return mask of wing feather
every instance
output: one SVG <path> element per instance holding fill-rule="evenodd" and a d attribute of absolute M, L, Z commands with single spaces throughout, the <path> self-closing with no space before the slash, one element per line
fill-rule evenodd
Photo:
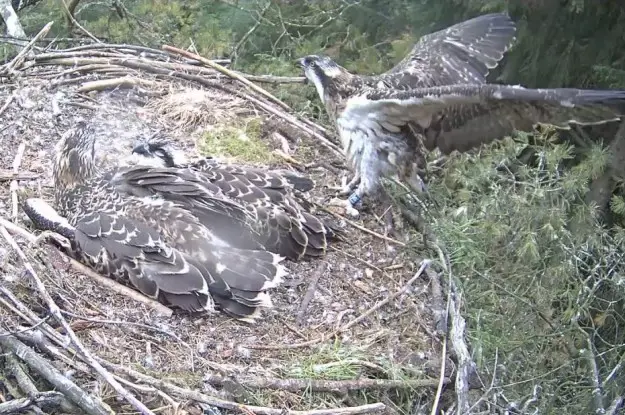
<path fill-rule="evenodd" d="M 584 90 L 568 88 L 546 89 L 529 89 L 513 86 L 484 84 L 479 85 L 455 85 L 416 89 L 408 91 L 388 90 L 371 91 L 349 99 L 343 112 L 337 122 L 339 127 L 347 133 L 356 130 L 373 130 L 384 128 L 386 134 L 394 133 L 399 129 L 409 127 L 424 137 L 424 145 L 430 150 L 437 147 L 445 154 L 455 150 L 464 151 L 510 134 L 515 130 L 528 131 L 537 123 L 546 123 L 567 129 L 571 123 L 586 125 L 603 123 L 620 119 L 623 111 L 616 109 L 625 103 L 625 90 Z"/>
<path fill-rule="evenodd" d="M 499 62 L 515 40 L 516 25 L 506 13 L 493 13 L 476 17 L 421 37 L 406 57 L 390 70 L 380 75 L 383 84 L 389 87 L 405 89 L 462 83 L 485 83 L 489 71 L 497 66 Z"/>
<path fill-rule="evenodd" d="M 80 257 L 99 271 L 104 271 L 119 279 L 128 278 L 134 287 L 149 297 L 161 300 L 168 299 L 169 294 L 174 294 L 169 300 L 180 300 L 171 304 L 190 311 L 212 310 L 213 304 L 209 294 L 205 268 L 165 242 L 155 229 L 131 218 L 105 212 L 94 212 L 84 216 L 76 223 L 73 244 L 74 250 Z"/>

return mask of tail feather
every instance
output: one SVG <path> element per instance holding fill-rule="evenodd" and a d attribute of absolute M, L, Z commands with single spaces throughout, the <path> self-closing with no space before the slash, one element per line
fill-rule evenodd
<path fill-rule="evenodd" d="M 211 295 L 194 293 L 176 294 L 163 291 L 159 291 L 157 300 L 164 304 L 167 304 L 188 312 L 214 311 L 214 303 Z"/>
<path fill-rule="evenodd" d="M 260 316 L 260 308 L 246 305 L 239 302 L 226 297 L 216 297 L 215 299 L 219 306 L 221 311 L 241 321 L 250 323 L 254 323 Z"/>
<path fill-rule="evenodd" d="M 285 179 L 293 188 L 295 190 L 299 192 L 307 192 L 311 190 L 315 187 L 315 182 L 311 179 L 307 177 L 301 176 L 295 173 L 287 171 L 278 171 L 277 173 L 281 174 Z"/>

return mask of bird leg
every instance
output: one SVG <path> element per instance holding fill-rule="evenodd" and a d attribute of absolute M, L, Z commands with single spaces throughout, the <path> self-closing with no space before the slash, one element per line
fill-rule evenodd
<path fill-rule="evenodd" d="M 346 199 L 334 198 L 329 201 L 327 205 L 340 207 L 344 209 L 347 215 L 355 218 L 359 216 L 359 211 L 354 206 L 361 206 L 360 200 L 361 200 L 360 196 L 357 196 L 357 192 L 354 192 L 350 198 Z M 352 200 L 356 200 L 356 203 L 352 203 Z"/>
<path fill-rule="evenodd" d="M 393 238 L 397 236 L 394 221 L 393 214 L 394 204 L 391 197 L 389 195 L 385 190 L 381 190 L 380 195 L 380 201 L 383 206 L 387 206 L 384 212 L 384 232 L 385 236 L 393 237 Z"/>
<path fill-rule="evenodd" d="M 345 185 L 341 187 L 339 191 L 339 195 L 344 196 L 346 196 L 355 190 L 360 183 L 361 179 L 360 174 L 359 172 L 356 172 L 353 178 Z"/>
<path fill-rule="evenodd" d="M 360 174 L 356 173 L 352 179 L 348 182 L 342 185 L 338 186 L 329 186 L 328 189 L 337 191 L 337 196 L 347 196 L 356 189 L 360 182 Z"/>
<path fill-rule="evenodd" d="M 65 250 L 70 253 L 71 249 L 71 245 L 70 240 L 56 232 L 48 230 L 45 230 L 38 235 L 28 246 L 30 249 L 41 246 L 44 242 L 54 241 Z"/>

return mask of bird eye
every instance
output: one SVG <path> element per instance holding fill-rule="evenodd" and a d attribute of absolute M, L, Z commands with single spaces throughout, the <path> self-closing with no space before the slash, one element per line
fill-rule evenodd
<path fill-rule="evenodd" d="M 308 62 L 308 66 L 311 67 L 316 67 L 317 65 L 316 61 L 311 60 L 311 61 Z"/>

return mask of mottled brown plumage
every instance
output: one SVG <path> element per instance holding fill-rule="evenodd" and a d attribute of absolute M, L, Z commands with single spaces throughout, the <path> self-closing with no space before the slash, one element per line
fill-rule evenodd
<path fill-rule="evenodd" d="M 487 83 L 486 78 L 489 70 L 495 67 L 514 39 L 515 25 L 506 14 L 489 14 L 466 21 L 421 38 L 406 58 L 388 72 L 375 76 L 362 76 L 350 73 L 327 57 L 312 55 L 299 59 L 305 75 L 315 86 L 336 128 L 349 165 L 355 173 L 355 179 L 342 192 L 348 194 L 356 189 L 345 204 L 349 212 L 357 215 L 355 208 L 365 195 L 380 195 L 382 177 L 397 177 L 416 191 L 423 190 L 420 175 L 425 167 L 426 153 L 436 148 L 447 154 L 456 151 L 466 151 L 510 134 L 516 130 L 531 131 L 535 123 L 548 123 L 567 129 L 571 123 L 586 125 L 609 122 L 620 118 L 621 112 L 618 108 L 625 100 L 625 92 L 569 89 L 532 89 Z"/>
<path fill-rule="evenodd" d="M 144 157 L 138 162 L 178 169 L 185 174 L 193 175 L 198 181 L 206 182 L 211 192 L 221 195 L 242 205 L 250 215 L 255 218 L 254 227 L 259 236 L 256 240 L 266 249 L 296 261 L 303 257 L 318 257 L 325 254 L 328 240 L 334 237 L 337 230 L 331 223 L 322 221 L 309 212 L 309 206 L 303 198 L 297 196 L 301 193 L 309 190 L 315 185 L 311 180 L 290 172 L 268 171 L 262 169 L 221 163 L 211 158 L 205 158 L 189 163 L 185 160 L 176 160 L 175 149 L 165 139 L 151 138 L 133 148 L 134 153 Z M 159 195 L 165 198 L 171 198 L 167 193 L 157 189 Z"/>
<path fill-rule="evenodd" d="M 167 200 L 140 191 L 140 184 L 166 189 L 178 194 L 206 192 L 205 188 L 175 169 L 153 169 L 142 167 L 114 168 L 101 172 L 94 163 L 95 131 L 82 121 L 62 136 L 57 145 L 54 164 L 55 196 L 56 210 L 68 222 L 61 224 L 42 211 L 30 209 L 36 220 L 50 228 L 50 221 L 57 223 L 63 234 L 70 237 L 73 252 L 76 257 L 102 273 L 131 284 L 141 292 L 166 304 L 194 312 L 214 309 L 214 305 L 225 312 L 238 318 L 250 321 L 257 317 L 259 307 L 268 307 L 272 305 L 267 290 L 278 285 L 285 273 L 280 256 L 261 249 L 242 248 L 227 242 L 230 225 L 238 231 L 247 229 L 248 239 L 254 233 L 244 224 L 251 219 L 242 207 L 225 199 L 205 195 L 196 199 L 198 206 L 192 211 L 176 200 Z M 223 226 L 217 230 L 204 225 L 199 217 L 209 222 L 222 222 Z"/>

